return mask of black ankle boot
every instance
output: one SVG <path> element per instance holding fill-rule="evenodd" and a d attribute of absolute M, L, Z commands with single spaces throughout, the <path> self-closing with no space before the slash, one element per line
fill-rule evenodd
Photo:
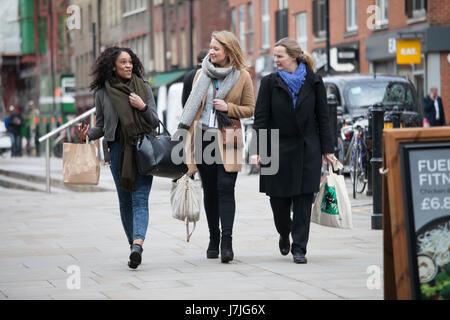
<path fill-rule="evenodd" d="M 210 231 L 210 239 L 207 251 L 207 258 L 210 259 L 214 259 L 218 258 L 219 254 L 220 236 L 220 231 L 217 233 L 215 232 L 211 233 Z"/>
<path fill-rule="evenodd" d="M 234 254 L 232 248 L 232 237 L 230 236 L 222 236 L 221 245 L 221 262 L 223 263 L 227 263 L 233 260 L 234 258 Z"/>
<path fill-rule="evenodd" d="M 131 247 L 131 252 L 129 257 L 130 261 L 128 262 L 128 266 L 133 269 L 136 269 L 141 263 L 142 259 L 142 255 L 143 249 L 141 245 L 137 244 L 133 244 L 129 247 Z"/>
<path fill-rule="evenodd" d="M 207 251 L 207 258 L 210 259 L 214 259 L 218 258 L 219 254 L 219 241 L 212 240 L 210 239 L 209 245 Z"/>

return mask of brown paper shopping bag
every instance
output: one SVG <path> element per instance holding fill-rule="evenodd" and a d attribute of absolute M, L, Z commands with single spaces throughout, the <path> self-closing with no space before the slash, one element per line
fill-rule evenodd
<path fill-rule="evenodd" d="M 89 143 L 88 138 L 86 138 L 86 144 L 70 143 L 63 143 L 63 173 L 64 183 L 68 184 L 87 185 L 97 185 L 99 181 L 100 171 L 100 167 L 99 160 L 96 153 L 96 149 L 95 145 Z"/>

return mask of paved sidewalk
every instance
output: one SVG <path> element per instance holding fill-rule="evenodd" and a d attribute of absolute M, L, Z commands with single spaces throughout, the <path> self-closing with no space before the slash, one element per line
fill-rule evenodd
<path fill-rule="evenodd" d="M 219 259 L 208 260 L 205 253 L 208 243 L 208 231 L 204 212 L 189 243 L 185 239 L 186 230 L 183 223 L 172 218 L 169 200 L 170 180 L 155 178 L 150 197 L 150 218 L 142 265 L 135 271 L 127 267 L 129 249 L 119 216 L 117 195 L 114 191 L 98 192 L 70 192 L 63 194 L 52 194 L 0 188 L 0 299 L 213 299 L 270 299 L 383 299 L 382 270 L 382 231 L 371 230 L 370 218 L 372 210 L 369 198 L 365 197 L 353 202 L 354 230 L 340 230 L 312 224 L 306 265 L 294 265 L 291 255 L 281 257 L 278 247 L 278 237 L 274 225 L 268 198 L 258 192 L 258 176 L 239 174 L 237 182 L 236 193 L 237 207 L 233 243 L 235 259 L 231 264 L 221 264 Z M 369 276 L 367 268 L 372 265 L 380 267 L 381 289 L 368 290 L 367 283 Z M 80 289 L 68 289 L 72 278 L 66 271 L 72 265 L 80 267 Z M 107 168 L 103 168 L 101 186 L 113 190 L 112 180 Z M 0 158 L 0 168 L 6 163 Z"/>

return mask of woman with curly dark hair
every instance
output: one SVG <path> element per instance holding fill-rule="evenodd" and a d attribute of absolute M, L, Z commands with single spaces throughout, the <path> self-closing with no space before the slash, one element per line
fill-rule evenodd
<path fill-rule="evenodd" d="M 150 86 L 143 78 L 143 67 L 138 57 L 128 48 L 112 47 L 105 50 L 94 63 L 92 75 L 94 79 L 90 87 L 95 92 L 96 126 L 90 129 L 88 125 L 79 124 L 78 131 L 80 140 L 84 141 L 87 135 L 91 141 L 102 137 L 108 142 L 111 164 L 110 168 L 114 179 L 119 200 L 121 220 L 131 249 L 128 266 L 134 270 L 141 262 L 142 258 L 143 246 L 148 224 L 148 199 L 152 183 L 152 176 L 144 176 L 137 173 L 134 156 L 133 146 L 138 137 L 155 129 L 159 122 L 153 95 Z"/>

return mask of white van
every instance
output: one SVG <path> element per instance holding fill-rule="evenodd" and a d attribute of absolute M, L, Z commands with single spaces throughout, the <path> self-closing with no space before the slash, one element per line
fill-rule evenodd
<path fill-rule="evenodd" d="M 162 121 L 167 128 L 170 134 L 173 134 L 176 130 L 178 126 L 182 112 L 182 99 L 183 83 L 181 82 L 171 84 L 168 90 L 166 86 L 161 86 L 158 90 L 158 94 L 157 111 L 159 119 Z"/>
<path fill-rule="evenodd" d="M 164 86 L 160 86 L 158 89 L 157 98 L 157 112 L 159 120 L 165 125 L 166 125 L 167 102 L 167 88 L 164 84 Z"/>
<path fill-rule="evenodd" d="M 169 133 L 173 134 L 176 130 L 180 121 L 183 108 L 182 105 L 182 100 L 183 82 L 178 82 L 173 84 L 169 88 L 168 92 L 167 105 L 167 124 L 166 126 L 169 132 Z"/>
<path fill-rule="evenodd" d="M 11 150 L 12 146 L 11 137 L 9 136 L 8 135 L 6 127 L 2 118 L 0 121 L 0 155 L 3 157 L 8 157 L 8 159 L 11 155 Z"/>

